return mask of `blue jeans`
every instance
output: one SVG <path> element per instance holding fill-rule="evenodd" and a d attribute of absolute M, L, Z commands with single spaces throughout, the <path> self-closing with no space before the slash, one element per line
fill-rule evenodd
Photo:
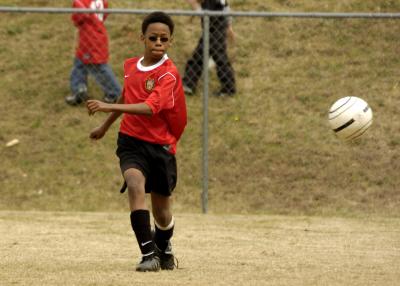
<path fill-rule="evenodd" d="M 87 89 L 87 82 L 89 73 L 94 77 L 96 81 L 100 86 L 106 96 L 110 98 L 116 98 L 120 96 L 121 92 L 121 87 L 114 74 L 111 68 L 108 64 L 85 64 L 79 59 L 75 57 L 70 79 L 70 86 L 72 94 L 77 94 L 79 89 Z"/>

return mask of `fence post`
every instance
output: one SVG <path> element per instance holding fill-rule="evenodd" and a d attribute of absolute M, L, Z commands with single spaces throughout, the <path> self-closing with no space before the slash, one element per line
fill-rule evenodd
<path fill-rule="evenodd" d="M 202 152 L 203 158 L 202 163 L 203 177 L 202 196 L 202 209 L 203 213 L 207 213 L 208 209 L 208 110 L 209 88 L 209 72 L 208 68 L 209 54 L 209 33 L 210 17 L 206 12 L 203 17 L 203 82 L 203 141 Z"/>

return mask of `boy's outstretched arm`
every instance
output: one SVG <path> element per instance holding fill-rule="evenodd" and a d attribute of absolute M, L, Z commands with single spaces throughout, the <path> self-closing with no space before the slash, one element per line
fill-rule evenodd
<path fill-rule="evenodd" d="M 105 103 L 101 101 L 95 100 L 87 100 L 87 107 L 89 115 L 93 115 L 97 112 L 104 112 L 109 113 L 107 112 L 120 113 L 127 113 L 139 115 L 152 115 L 153 112 L 149 105 L 145 103 L 129 104 L 124 104 L 119 99 L 118 103 L 114 104 Z M 110 116 L 111 117 L 112 113 Z"/>
<path fill-rule="evenodd" d="M 122 113 L 123 112 L 112 112 L 106 119 L 103 123 L 103 124 L 93 129 L 90 133 L 89 137 L 92 139 L 97 140 L 102 138 L 105 134 L 109 128 Z M 89 115 L 93 115 L 96 111 L 91 110 L 89 106 L 89 102 L 88 100 L 87 105 Z M 123 96 L 121 96 L 118 101 L 118 103 L 123 103 Z M 95 104 L 91 104 L 91 106 L 98 106 Z M 99 111 L 101 110 L 96 110 Z"/>

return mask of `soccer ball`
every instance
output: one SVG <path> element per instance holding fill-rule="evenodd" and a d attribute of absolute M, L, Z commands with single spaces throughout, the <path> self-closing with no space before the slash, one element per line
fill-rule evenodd
<path fill-rule="evenodd" d="M 366 101 L 360 98 L 352 96 L 347 96 L 349 97 L 344 97 L 336 101 L 331 107 L 329 111 L 329 122 L 332 129 L 335 133 L 341 140 L 348 141 L 352 141 L 362 136 L 368 129 L 371 125 L 373 120 L 373 115 L 372 110 Z"/>

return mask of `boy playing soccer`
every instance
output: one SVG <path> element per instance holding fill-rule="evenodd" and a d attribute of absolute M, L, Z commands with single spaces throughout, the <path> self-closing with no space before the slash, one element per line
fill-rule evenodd
<path fill-rule="evenodd" d="M 177 69 L 166 53 L 172 42 L 174 23 L 168 15 L 162 12 L 153 12 L 143 20 L 141 40 L 144 44 L 144 54 L 142 58 L 137 57 L 126 60 L 124 66 L 124 87 L 118 103 L 110 104 L 95 100 L 87 100 L 87 108 L 90 116 L 99 111 L 111 113 L 104 122 L 90 133 L 90 138 L 98 140 L 103 137 L 114 121 L 123 113 L 118 139 L 117 155 L 120 160 L 120 167 L 128 189 L 131 224 L 142 254 L 142 260 L 136 267 L 136 271 L 157 271 L 161 268 L 171 270 L 175 267 L 170 240 L 173 234 L 174 220 L 171 210 L 171 195 L 176 185 L 177 177 L 177 170 L 175 156 L 177 142 L 180 138 L 187 123 L 186 104 L 181 79 Z M 151 231 L 149 211 L 145 201 L 145 193 L 150 193 L 155 227 L 154 235 Z"/>

